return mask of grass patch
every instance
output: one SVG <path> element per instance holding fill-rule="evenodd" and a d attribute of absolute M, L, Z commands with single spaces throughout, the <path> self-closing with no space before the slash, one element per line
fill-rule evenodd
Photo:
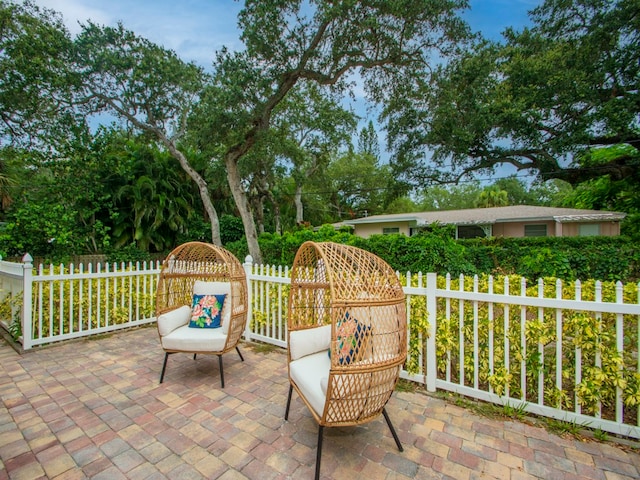
<path fill-rule="evenodd" d="M 107 333 L 97 334 L 88 336 L 83 338 L 84 337 L 80 337 L 81 340 L 92 341 L 98 341 L 112 337 L 114 334 L 113 332 L 109 332 Z"/>
<path fill-rule="evenodd" d="M 582 437 L 582 433 L 584 429 L 588 428 L 588 424 L 579 424 L 575 422 L 569 422 L 549 418 L 551 419 L 546 419 L 545 423 L 548 431 L 560 435 L 570 435 L 578 439 Z"/>
<path fill-rule="evenodd" d="M 399 392 L 413 393 L 416 391 L 418 384 L 409 380 L 404 379 L 400 378 L 397 383 L 395 390 Z"/>
<path fill-rule="evenodd" d="M 282 349 L 276 345 L 259 342 L 253 342 L 248 345 L 254 352 L 263 354 L 267 354 L 271 353 L 275 351 L 281 351 Z"/>

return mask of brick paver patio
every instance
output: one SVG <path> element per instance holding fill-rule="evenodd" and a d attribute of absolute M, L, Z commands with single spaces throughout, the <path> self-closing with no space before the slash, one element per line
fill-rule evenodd
<path fill-rule="evenodd" d="M 203 356 L 194 361 L 190 355 L 177 354 L 170 357 L 164 384 L 158 385 L 163 356 L 155 328 L 143 328 L 93 340 L 68 343 L 20 355 L 0 339 L 0 479 L 177 479 L 313 479 L 317 426 L 295 393 L 288 423 L 283 418 L 288 386 L 285 354 L 280 351 L 261 353 L 248 345 L 240 345 L 246 362 L 241 362 L 235 352 L 225 356 L 225 389 L 220 388 L 217 357 Z M 523 423 L 479 417 L 470 411 L 424 393 L 395 392 L 387 409 L 406 451 L 399 453 L 383 419 L 361 427 L 325 430 L 321 475 L 325 479 L 534 479 L 584 479 L 615 480 L 640 478 L 640 453 L 609 443 L 601 443 L 560 437 Z"/>

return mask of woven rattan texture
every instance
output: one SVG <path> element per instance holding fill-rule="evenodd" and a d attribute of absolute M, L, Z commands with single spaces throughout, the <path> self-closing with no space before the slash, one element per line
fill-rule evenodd
<path fill-rule="evenodd" d="M 245 270 L 240 262 L 235 256 L 225 249 L 211 244 L 200 242 L 189 242 L 175 248 L 167 257 L 161 269 L 156 294 L 156 317 L 163 313 L 184 305 L 191 305 L 194 284 L 197 280 L 209 282 L 229 282 L 231 286 L 231 298 L 227 300 L 224 308 L 232 308 L 228 333 L 227 344 L 225 351 L 235 348 L 244 331 L 247 317 L 247 286 Z"/>
<path fill-rule="evenodd" d="M 391 396 L 398 379 L 400 369 L 406 358 L 407 344 L 405 295 L 397 275 L 386 262 L 369 252 L 355 247 L 329 242 L 306 242 L 299 249 L 292 268 L 288 323 L 289 332 L 331 324 L 331 367 L 327 391 L 327 400 L 322 417 L 315 418 L 322 425 L 329 426 L 361 424 L 377 417 Z M 346 319 L 355 323 L 359 332 L 355 348 L 345 347 L 343 323 Z M 349 361 L 344 361 L 346 349 Z"/>

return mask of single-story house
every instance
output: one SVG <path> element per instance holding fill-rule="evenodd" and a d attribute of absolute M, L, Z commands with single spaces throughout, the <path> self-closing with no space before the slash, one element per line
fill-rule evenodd
<path fill-rule="evenodd" d="M 456 238 L 498 237 L 571 236 L 591 236 L 596 235 L 615 236 L 620 234 L 620 223 L 625 217 L 625 213 L 593 210 L 520 205 L 512 206 L 456 210 L 377 215 L 344 221 L 343 223 L 352 226 L 356 235 L 366 238 L 375 234 L 388 234 L 399 233 L 410 236 L 435 224 L 456 226 Z"/>

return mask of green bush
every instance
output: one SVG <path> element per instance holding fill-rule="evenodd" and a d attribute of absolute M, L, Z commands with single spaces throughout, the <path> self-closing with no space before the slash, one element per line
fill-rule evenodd
<path fill-rule="evenodd" d="M 264 234 L 259 237 L 264 263 L 271 265 L 292 265 L 298 248 L 306 241 L 331 241 L 357 246 L 380 256 L 399 272 L 435 272 L 442 275 L 450 272 L 451 276 L 482 274 L 524 276 L 531 281 L 543 277 L 557 277 L 565 280 L 586 279 L 631 282 L 640 280 L 640 251 L 635 240 L 626 236 L 612 237 L 555 237 L 533 238 L 502 238 L 455 240 L 446 229 L 409 237 L 402 235 L 375 235 L 365 239 L 327 225 L 315 231 L 308 228 L 282 234 Z M 230 244 L 226 247 L 243 260 L 248 252 L 245 239 Z"/>

